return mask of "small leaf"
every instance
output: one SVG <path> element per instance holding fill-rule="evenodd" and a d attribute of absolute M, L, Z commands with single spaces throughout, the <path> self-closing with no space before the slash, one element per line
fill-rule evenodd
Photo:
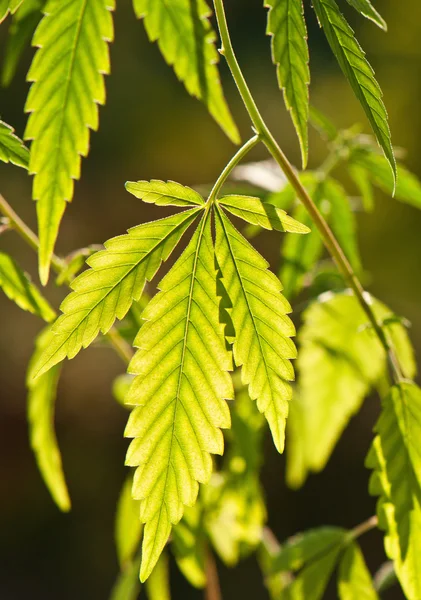
<path fill-rule="evenodd" d="M 133 0 L 135 12 L 138 18 L 144 18 L 144 23 L 149 39 L 153 42 L 157 41 L 166 62 L 173 67 L 178 79 L 183 82 L 189 94 L 203 101 L 212 116 L 231 140 L 237 144 L 240 140 L 238 131 L 229 110 L 224 97 L 217 66 L 219 57 L 215 47 L 216 36 L 211 26 L 209 19 L 211 12 L 205 0 L 171 0 L 171 4 L 164 0 Z"/>
<path fill-rule="evenodd" d="M 379 27 L 385 31 L 387 31 L 387 24 L 381 16 L 375 9 L 371 4 L 370 0 L 347 0 L 348 3 L 353 7 L 361 14 L 365 17 L 371 20 Z"/>
<path fill-rule="evenodd" d="M 81 349 L 89 346 L 97 336 L 100 330 L 103 334 L 108 332 L 117 317 L 120 321 L 127 313 L 133 301 L 140 299 L 146 282 L 154 277 L 162 262 L 168 258 L 185 231 L 197 216 L 197 208 L 163 219 L 131 228 L 126 235 L 113 238 L 105 243 L 105 250 L 98 252 L 90 257 L 87 262 L 91 268 L 80 275 L 70 284 L 74 291 L 68 295 L 60 307 L 64 314 L 59 317 L 53 328 L 54 336 L 48 349 L 40 356 L 36 369 L 36 377 L 67 357 L 72 359 Z"/>
<path fill-rule="evenodd" d="M 56 399 L 57 387 L 60 375 L 60 366 L 55 366 L 36 380 L 33 379 L 33 367 L 37 360 L 38 356 L 49 342 L 50 336 L 50 327 L 39 335 L 36 342 L 36 348 L 30 362 L 27 375 L 29 436 L 32 448 L 35 454 L 38 466 L 44 481 L 58 507 L 65 512 L 69 511 L 71 507 L 70 500 L 64 476 L 61 457 L 54 429 L 54 407 Z"/>
<path fill-rule="evenodd" d="M 113 395 L 117 402 L 126 408 L 130 408 L 126 405 L 125 400 L 130 388 L 133 381 L 133 376 L 128 374 L 119 375 L 113 382 L 112 389 Z"/>
<path fill-rule="evenodd" d="M 110 600 L 137 600 L 141 590 L 138 574 L 141 560 L 140 559 L 140 552 L 139 556 L 122 571 L 120 573 L 110 595 Z"/>
<path fill-rule="evenodd" d="M 193 507 L 186 507 L 184 513 L 182 520 L 173 528 L 172 548 L 178 567 L 190 584 L 197 588 L 204 588 L 206 584 L 206 572 L 205 568 L 206 550 L 206 534 L 203 525 L 203 507 L 200 498 Z"/>
<path fill-rule="evenodd" d="M 294 379 L 294 372 L 290 360 L 296 357 L 296 349 L 290 338 L 295 335 L 295 329 L 287 314 L 291 311 L 291 307 L 281 293 L 282 286 L 278 279 L 268 270 L 268 263 L 245 239 L 235 228 L 218 206 L 216 213 L 216 256 L 223 278 L 223 283 L 233 307 L 230 315 L 234 325 L 236 337 L 232 348 L 236 365 L 242 367 L 241 374 L 243 383 L 248 386 L 250 397 L 257 401 L 258 410 L 264 414 L 270 426 L 275 445 L 279 452 L 283 452 L 284 444 L 285 423 L 288 413 L 288 404 L 292 394 L 290 382 Z"/>
<path fill-rule="evenodd" d="M 309 55 L 307 43 L 307 33 L 302 0 L 265 0 L 265 6 L 269 8 L 267 34 L 271 36 L 272 59 L 277 68 L 277 73 L 279 85 L 284 92 L 284 98 L 287 109 L 291 112 L 292 119 L 298 135 L 301 149 L 303 169 L 306 167 L 308 155 L 308 130 L 307 125 L 309 114 L 309 98 L 308 87 L 310 82 L 309 61 Z"/>
<path fill-rule="evenodd" d="M 380 528 L 385 529 L 385 550 L 388 557 L 394 561 L 397 577 L 408 600 L 418 600 L 421 596 L 421 489 L 420 485 L 421 475 L 421 458 L 419 446 L 421 431 L 421 391 L 415 384 L 406 382 L 393 387 L 383 402 L 383 409 L 375 428 L 377 434 L 367 458 L 366 465 L 374 471 L 370 480 L 370 494 L 380 496 L 377 507 Z"/>
<path fill-rule="evenodd" d="M 186 206 L 200 206 L 204 205 L 204 201 L 201 195 L 192 189 L 172 181 L 165 182 L 159 180 L 126 182 L 125 186 L 127 191 L 147 203 L 153 203 L 159 206 L 165 206 L 169 205 L 185 207 Z"/>
<path fill-rule="evenodd" d="M 156 565 L 147 581 L 145 586 L 147 592 L 148 600 L 171 600 L 169 576 L 169 562 L 167 553 L 164 551 L 161 555 Z"/>
<path fill-rule="evenodd" d="M 257 225 L 265 229 L 304 234 L 309 233 L 310 229 L 305 225 L 302 224 L 291 217 L 283 210 L 271 204 L 264 202 L 258 198 L 249 196 L 228 195 L 220 198 L 218 202 L 232 214 L 253 225 Z"/>
<path fill-rule="evenodd" d="M 396 164 L 388 124 L 387 113 L 382 100 L 382 93 L 380 87 L 375 78 L 373 70 L 366 59 L 363 51 L 354 36 L 354 32 L 340 12 L 335 0 L 314 0 L 313 5 L 320 23 L 324 30 L 328 42 L 344 74 L 348 80 L 354 92 L 361 104 L 370 122 L 377 139 L 388 161 L 394 177 L 396 180 Z"/>
<path fill-rule="evenodd" d="M 374 196 L 369 174 L 365 169 L 355 164 L 351 164 L 349 167 L 349 173 L 360 191 L 365 212 L 372 212 L 374 209 Z M 393 185 L 393 179 L 388 166 L 387 167 L 388 174 L 392 180 L 392 187 Z M 398 188 L 399 183 L 397 185 Z"/>
<path fill-rule="evenodd" d="M 353 543 L 348 546 L 343 555 L 340 562 L 338 576 L 338 592 L 340 600 L 378 600 L 378 596 L 373 584 L 370 572 L 367 567 L 362 553 L 358 544 Z"/>
<path fill-rule="evenodd" d="M 9 299 L 15 302 L 19 307 L 36 315 L 48 322 L 53 321 L 56 315 L 53 309 L 39 291 L 37 287 L 32 283 L 28 275 L 22 271 L 15 261 L 11 257 L 0 251 L 0 287 Z"/>
<path fill-rule="evenodd" d="M 6 163 L 10 162 L 16 165 L 27 169 L 29 164 L 29 151 L 23 143 L 14 133 L 14 129 L 2 121 L 0 121 L 0 160 Z"/>
<path fill-rule="evenodd" d="M 38 227 L 40 240 L 39 263 L 40 279 L 44 285 L 48 281 L 51 259 L 61 219 L 65 211 L 66 203 L 72 200 L 75 180 L 80 179 L 81 157 L 86 157 L 89 150 L 90 129 L 96 130 L 98 126 L 98 104 L 105 104 L 104 74 L 108 74 L 110 70 L 108 44 L 113 38 L 113 25 L 111 13 L 114 7 L 114 0 L 48 0 L 44 10 L 44 16 L 34 35 L 33 44 L 39 48 L 32 63 L 27 79 L 33 82 L 24 108 L 30 115 L 25 133 L 25 139 L 32 140 L 29 170 L 34 175 L 33 197 L 37 202 Z"/>
<path fill-rule="evenodd" d="M 9 13 L 14 14 L 21 4 L 22 4 L 23 0 L 0 0 L 0 23 L 6 18 Z"/>
<path fill-rule="evenodd" d="M 139 518 L 139 503 L 132 498 L 131 491 L 133 480 L 132 473 L 125 480 L 121 490 L 118 502 L 115 523 L 115 535 L 117 554 L 121 571 L 124 571 L 134 560 L 140 544 L 143 527 Z"/>

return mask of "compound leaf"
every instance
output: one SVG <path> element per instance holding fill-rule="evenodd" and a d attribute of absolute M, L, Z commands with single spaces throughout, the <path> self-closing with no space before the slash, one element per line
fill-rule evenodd
<path fill-rule="evenodd" d="M 114 9 L 114 0 L 49 0 L 44 9 L 44 16 L 34 35 L 33 43 L 38 49 L 28 74 L 28 80 L 34 82 L 29 92 L 25 108 L 30 114 L 24 138 L 32 140 L 29 170 L 34 175 L 33 197 L 37 202 L 38 226 L 40 239 L 39 268 L 41 281 L 45 284 L 48 280 L 51 258 L 66 203 L 72 200 L 75 180 L 80 178 L 81 157 L 86 157 L 89 150 L 90 129 L 96 130 L 98 126 L 98 104 L 105 104 L 104 74 L 110 73 L 108 44 L 113 38 L 113 24 L 110 10 Z"/>
<path fill-rule="evenodd" d="M 385 21 L 373 6 L 369 0 L 347 0 L 348 4 L 349 4 L 354 8 L 362 15 L 367 18 L 371 20 L 382 29 L 387 32 L 387 25 Z"/>
<path fill-rule="evenodd" d="M 281 293 L 282 286 L 278 279 L 268 269 L 268 263 L 247 241 L 235 228 L 218 206 L 216 213 L 216 256 L 222 275 L 224 285 L 233 307 L 230 312 L 235 331 L 233 350 L 236 365 L 242 367 L 242 382 L 248 386 L 250 397 L 256 401 L 259 411 L 264 413 L 271 429 L 275 445 L 279 452 L 283 452 L 284 444 L 285 422 L 288 414 L 288 404 L 292 394 L 290 382 L 294 379 L 294 372 L 290 360 L 296 357 L 296 349 L 290 338 L 295 334 L 295 328 L 287 315 L 291 310 L 290 305 Z"/>
<path fill-rule="evenodd" d="M 395 179 L 396 179 L 396 164 L 391 139 L 386 110 L 382 100 L 382 93 L 379 85 L 375 78 L 373 70 L 366 59 L 365 54 L 354 36 L 353 31 L 339 10 L 335 0 L 314 0 L 313 5 L 320 23 L 324 30 L 328 42 L 344 74 L 348 80 L 354 92 L 361 104 L 369 120 L 378 141 L 389 163 Z"/>
<path fill-rule="evenodd" d="M 338 592 L 340 600 L 378 600 L 378 596 L 373 584 L 372 578 L 365 562 L 364 557 L 358 544 L 352 542 L 347 548 L 341 558 L 338 573 Z"/>
<path fill-rule="evenodd" d="M 0 287 L 9 299 L 15 302 L 19 307 L 40 317 L 47 322 L 51 322 L 56 316 L 55 312 L 48 302 L 42 295 L 37 288 L 31 281 L 29 277 L 18 265 L 11 257 L 0 251 Z"/>
<path fill-rule="evenodd" d="M 133 0 L 135 12 L 138 18 L 144 18 L 145 27 L 149 38 L 152 42 L 157 41 L 161 51 L 167 63 L 173 67 L 179 80 L 183 82 L 188 92 L 193 96 L 203 101 L 212 116 L 234 143 L 239 143 L 239 134 L 225 101 L 217 68 L 218 56 L 215 46 L 216 36 L 211 26 L 209 19 L 211 12 L 205 0 L 172 0 L 168 2 L 164 0 Z"/>
<path fill-rule="evenodd" d="M 27 169 L 29 164 L 29 151 L 23 143 L 14 133 L 14 129 L 2 121 L 0 121 L 0 160 L 6 163 L 10 162 L 16 165 Z"/>
<path fill-rule="evenodd" d="M 277 75 L 280 88 L 283 89 L 285 104 L 291 115 L 299 139 L 301 150 L 303 170 L 306 166 L 308 157 L 308 135 L 309 101 L 308 87 L 310 82 L 309 57 L 307 42 L 307 33 L 302 0 L 265 0 L 265 6 L 269 8 L 267 34 L 271 36 L 272 59 L 277 68 Z"/>
<path fill-rule="evenodd" d="M 170 205 L 183 207 L 188 206 L 204 206 L 204 201 L 202 196 L 192 189 L 172 181 L 165 182 L 158 180 L 147 181 L 127 182 L 125 185 L 127 191 L 147 203 L 153 203 L 159 206 L 165 206 Z"/>
<path fill-rule="evenodd" d="M 209 214 L 205 214 L 186 250 L 159 285 L 160 292 L 148 304 L 143 314 L 146 321 L 135 340 L 135 346 L 139 348 L 129 366 L 129 372 L 136 376 L 125 402 L 136 406 L 129 418 L 125 435 L 134 438 L 129 448 L 126 461 L 129 466 L 137 467 L 133 487 L 133 497 L 141 501 L 140 518 L 145 523 L 141 575 L 142 582 L 148 578 L 168 539 L 172 525 L 180 521 L 185 505 L 191 506 L 195 503 L 198 491 L 198 482 L 208 482 L 212 469 L 211 453 L 223 454 L 223 438 L 220 427 L 230 427 L 230 415 L 226 400 L 233 397 L 232 383 L 228 372 L 232 367 L 231 354 L 227 351 L 223 326 L 219 321 L 219 303 L 216 290 L 217 282 Z"/>
<path fill-rule="evenodd" d="M 116 318 L 123 319 L 134 300 L 139 300 L 146 282 L 152 279 L 163 261 L 167 259 L 188 227 L 199 213 L 196 208 L 164 219 L 140 225 L 129 230 L 127 234 L 113 238 L 105 243 L 105 249 L 91 256 L 87 262 L 91 268 L 80 275 L 70 284 L 74 291 L 62 302 L 61 309 L 63 313 L 54 325 L 51 344 L 40 357 L 35 369 L 38 376 L 66 357 L 73 358 L 81 349 L 90 345 L 97 336 L 100 330 L 104 335 L 111 328 Z"/>

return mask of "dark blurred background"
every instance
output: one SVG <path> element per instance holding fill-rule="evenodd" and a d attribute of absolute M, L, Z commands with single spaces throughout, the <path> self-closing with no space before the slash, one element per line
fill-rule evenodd
<path fill-rule="evenodd" d="M 113 399 L 109 388 L 114 377 L 125 369 L 117 356 L 105 347 L 91 348 L 64 366 L 57 408 L 57 431 L 73 505 L 70 515 L 59 514 L 43 485 L 28 444 L 24 379 L 35 333 L 42 327 L 34 316 L 24 312 L 0 295 L 0 453 L 0 600 L 106 599 L 116 575 L 117 563 L 113 542 L 113 520 L 118 491 L 126 473 L 123 464 L 127 443 L 122 436 L 127 414 Z M 165 210 L 141 203 L 123 190 L 125 180 L 159 178 L 195 185 L 213 181 L 234 150 L 200 103 L 190 97 L 163 61 L 156 45 L 149 45 L 142 24 L 135 20 L 129 0 L 122 0 L 115 14 L 116 42 L 111 48 L 112 75 L 107 78 L 108 102 L 100 112 L 100 131 L 93 134 L 90 156 L 83 163 L 83 180 L 76 184 L 75 196 L 64 217 L 56 252 L 64 254 L 90 243 L 100 243 L 129 227 L 165 214 Z M 323 474 L 311 476 L 301 491 L 289 492 L 284 483 L 285 463 L 266 436 L 263 477 L 269 509 L 269 523 L 280 540 L 298 531 L 323 524 L 352 527 L 375 512 L 375 501 L 366 493 L 369 474 L 363 465 L 379 406 L 377 398 L 370 398 L 350 424 Z M 374 3 L 390 25 L 388 35 L 358 16 L 341 0 L 340 4 L 350 20 L 377 73 L 389 112 L 394 144 L 408 149 L 407 165 L 421 177 L 421 4 L 416 0 L 378 0 Z M 421 334 L 420 297 L 421 213 L 378 193 L 375 213 L 359 216 L 360 240 L 369 289 L 399 315 L 404 315 L 412 322 L 411 337 L 420 356 Z M 298 145 L 278 89 L 265 30 L 265 11 L 260 0 L 229 0 L 225 3 L 238 56 L 263 112 L 288 156 L 298 166 L 300 161 Z M 368 132 L 366 120 L 326 46 L 309 5 L 306 1 L 311 51 L 312 102 L 343 128 L 360 121 Z M 24 219 L 35 228 L 35 211 L 31 196 L 31 182 L 23 170 L 0 164 L 0 191 Z M 219 564 L 224 597 L 267 598 L 254 557 L 230 572 Z M 22 112 L 28 85 L 24 80 L 33 51 L 27 52 L 11 88 L 0 91 L 1 117 L 23 135 L 26 119 Z M 14 254 L 36 280 L 36 257 L 17 236 L 9 232 L 0 238 L 0 247 Z M 227 96 L 244 139 L 250 134 L 250 124 L 224 65 L 221 69 Z M 372 531 L 361 540 L 370 567 L 374 572 L 384 560 L 381 535 Z M 172 565 L 173 598 L 198 599 L 202 595 L 187 585 Z M 274 234 L 255 241 L 276 268 L 279 239 Z M 310 167 L 318 165 L 326 150 L 316 134 L 311 135 Z M 65 292 L 50 283 L 46 292 L 56 307 Z M 0 59 L 4 51 L 6 23 L 0 29 Z M 397 587 L 384 597 L 403 598 Z M 250 158 L 267 158 L 261 147 Z M 333 586 L 329 598 L 337 597 Z"/>

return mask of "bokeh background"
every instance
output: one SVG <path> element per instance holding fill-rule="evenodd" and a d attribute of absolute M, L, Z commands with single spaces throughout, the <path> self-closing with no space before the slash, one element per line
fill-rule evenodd
<path fill-rule="evenodd" d="M 118 491 L 125 476 L 124 459 L 127 443 L 122 437 L 127 414 L 112 398 L 110 388 L 113 378 L 125 369 L 117 356 L 105 347 L 91 348 L 66 365 L 60 384 L 57 411 L 57 430 L 73 504 L 70 515 L 59 514 L 42 483 L 28 444 L 24 379 L 34 335 L 42 324 L 0 295 L 0 600 L 42 599 L 47 600 L 101 600 L 107 598 L 118 569 L 113 542 L 113 520 Z M 56 252 L 64 254 L 91 243 L 100 243 L 132 226 L 164 214 L 163 210 L 140 202 L 123 190 L 125 180 L 159 178 L 195 185 L 213 181 L 234 150 L 200 103 L 189 97 L 162 59 L 157 47 L 148 43 L 142 24 L 135 20 L 129 0 L 120 0 L 115 14 L 116 42 L 111 48 L 112 75 L 107 78 L 108 102 L 101 110 L 101 130 L 93 135 L 90 156 L 83 163 L 83 180 L 76 184 L 75 199 L 65 215 Z M 268 435 L 265 444 L 266 459 L 262 476 L 269 508 L 269 523 L 280 540 L 300 530 L 324 524 L 352 527 L 374 513 L 375 501 L 367 495 L 368 472 L 363 465 L 379 406 L 377 398 L 370 398 L 350 424 L 323 474 L 311 476 L 301 491 L 291 493 L 284 484 L 285 462 L 274 450 Z M 421 6 L 418 0 L 376 0 L 375 5 L 390 24 L 387 35 L 357 15 L 341 0 L 341 5 L 368 54 L 383 89 L 395 145 L 407 148 L 407 165 L 421 177 Z M 375 213 L 359 215 L 360 240 L 369 290 L 412 323 L 411 335 L 419 357 L 421 353 L 421 213 L 378 193 Z M 299 148 L 277 86 L 265 30 L 265 11 L 260 0 L 226 0 L 227 11 L 238 56 L 264 114 L 291 160 L 299 166 Z M 305 2 L 308 17 L 312 73 L 311 94 L 313 103 L 344 128 L 360 121 L 369 131 L 364 115 L 333 59 L 314 18 L 309 2 Z M 251 558 L 231 572 L 219 564 L 223 598 L 267 599 L 255 559 Z M 0 191 L 24 219 L 35 228 L 35 211 L 31 196 L 31 181 L 23 170 L 0 164 Z M 23 108 L 28 86 L 24 79 L 33 53 L 29 49 L 11 87 L 0 91 L 0 110 L 3 119 L 23 134 L 26 119 Z M 0 248 L 12 252 L 36 280 L 36 258 L 13 232 L 0 237 Z M 250 124 L 224 65 L 221 69 L 227 96 L 244 138 L 249 135 Z M 384 559 L 381 535 L 373 531 L 361 540 L 370 567 L 374 572 Z M 203 595 L 189 587 L 171 565 L 174 598 L 195 599 Z M 276 268 L 279 241 L 275 235 L 257 238 L 256 243 Z M 311 137 L 310 166 L 316 166 L 324 156 L 324 147 L 315 133 Z M 57 306 L 64 293 L 50 282 L 46 293 Z M 3 54 L 7 23 L 0 28 L 0 60 Z M 257 149 L 250 158 L 265 159 L 264 149 Z M 397 587 L 384 597 L 403 598 Z M 337 597 L 332 585 L 327 597 Z"/>

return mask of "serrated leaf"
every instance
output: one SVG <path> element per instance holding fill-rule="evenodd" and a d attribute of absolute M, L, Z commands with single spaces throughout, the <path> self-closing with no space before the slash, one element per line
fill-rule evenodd
<path fill-rule="evenodd" d="M 11 257 L 0 251 L 0 287 L 9 299 L 15 302 L 19 307 L 36 315 L 48 322 L 53 321 L 56 315 L 54 310 L 32 282 L 29 277 L 18 265 Z"/>
<path fill-rule="evenodd" d="M 200 497 L 194 506 L 185 508 L 183 517 L 179 523 L 173 527 L 172 542 L 172 548 L 177 565 L 190 584 L 197 588 L 204 588 L 206 584 L 206 572 L 205 568 L 206 554 L 206 534 L 203 525 L 203 507 Z"/>
<path fill-rule="evenodd" d="M 358 544 L 352 542 L 345 551 L 340 561 L 338 575 L 338 592 L 340 600 L 377 600 L 378 596 L 373 584 L 372 578 L 365 562 L 364 557 Z"/>
<path fill-rule="evenodd" d="M 208 482 L 212 469 L 211 453 L 223 454 L 223 437 L 220 427 L 230 427 L 229 411 L 225 399 L 233 397 L 232 384 L 228 372 L 232 367 L 231 355 L 226 348 L 223 325 L 219 323 L 219 305 L 216 289 L 216 274 L 209 216 L 206 212 L 186 250 L 159 285 L 160 292 L 150 302 L 142 315 L 146 321 L 134 343 L 139 349 L 130 363 L 128 372 L 136 375 L 126 402 L 136 406 L 131 414 L 125 432 L 125 436 L 135 438 L 128 449 L 126 463 L 137 468 L 134 479 L 133 496 L 141 501 L 140 518 L 145 523 L 141 577 L 142 582 L 147 579 L 168 539 L 172 525 L 181 519 L 185 505 L 190 506 L 195 503 L 198 491 L 198 482 Z"/>
<path fill-rule="evenodd" d="M 34 35 L 33 44 L 39 48 L 32 63 L 27 79 L 33 82 L 24 108 L 30 115 L 25 133 L 25 139 L 32 140 L 29 170 L 34 175 L 33 198 L 37 201 L 38 227 L 40 240 L 39 263 L 40 278 L 44 285 L 48 280 L 51 258 L 66 203 L 72 200 L 75 180 L 80 178 L 81 157 L 86 157 L 89 150 L 90 129 L 98 129 L 98 104 L 105 104 L 104 75 L 110 72 L 108 42 L 113 40 L 113 25 L 111 13 L 115 4 L 114 0 L 49 0 L 44 9 L 44 16 Z"/>
<path fill-rule="evenodd" d="M 256 197 L 235 195 L 228 195 L 220 198 L 218 201 L 224 208 L 234 215 L 253 225 L 257 225 L 265 229 L 304 234 L 309 233 L 310 229 L 306 226 L 292 218 L 283 210 Z"/>
<path fill-rule="evenodd" d="M 421 429 L 421 391 L 414 383 L 402 383 L 398 386 L 394 386 L 383 402 L 383 409 L 375 428 L 376 435 L 365 464 L 374 471 L 370 480 L 370 494 L 380 496 L 377 507 L 380 527 L 385 530 L 385 550 L 388 557 L 394 561 L 396 573 L 408 600 L 418 600 L 421 596 L 421 495 L 420 480 L 421 466 L 419 444 Z"/>
<path fill-rule="evenodd" d="M 327 40 L 345 76 L 348 80 L 355 94 L 362 106 L 369 120 L 378 141 L 389 163 L 391 169 L 396 180 L 396 166 L 388 122 L 387 113 L 382 100 L 382 94 L 380 86 L 375 78 L 373 70 L 365 57 L 365 54 L 355 37 L 353 31 L 339 10 L 335 0 L 314 0 L 313 5 L 320 23 L 324 30 Z"/>
<path fill-rule="evenodd" d="M 307 42 L 307 33 L 302 0 L 265 0 L 265 6 L 269 8 L 267 30 L 267 34 L 271 36 L 272 59 L 277 68 L 277 75 L 280 88 L 283 89 L 286 108 L 291 112 L 292 119 L 299 138 L 302 158 L 303 170 L 306 166 L 308 157 L 308 136 L 309 98 L 308 87 L 310 82 L 309 57 Z"/>
<path fill-rule="evenodd" d="M 14 14 L 21 4 L 22 4 L 23 0 L 0 0 L 0 23 L 6 18 L 9 13 Z"/>
<path fill-rule="evenodd" d="M 247 241 L 234 227 L 218 206 L 216 213 L 216 257 L 223 276 L 223 282 L 233 307 L 231 314 L 236 336 L 233 347 L 233 352 L 236 365 L 242 367 L 241 374 L 243 383 L 248 386 L 250 397 L 257 401 L 258 410 L 264 414 L 270 426 L 275 445 L 280 453 L 284 449 L 285 422 L 288 414 L 288 404 L 292 394 L 290 382 L 294 379 L 294 372 L 290 360 L 296 357 L 296 349 L 290 338 L 295 334 L 295 328 L 287 315 L 291 310 L 290 305 L 281 293 L 282 286 L 278 279 L 268 270 L 268 263 Z"/>
<path fill-rule="evenodd" d="M 169 562 L 167 553 L 164 551 L 160 556 L 158 561 L 145 584 L 148 600 L 171 600 L 169 574 Z"/>
<path fill-rule="evenodd" d="M 166 62 L 173 67 L 178 79 L 183 82 L 189 94 L 203 101 L 212 116 L 231 140 L 235 143 L 239 143 L 240 139 L 238 131 L 229 110 L 224 97 L 217 67 L 219 57 L 215 47 L 216 36 L 211 26 L 209 19 L 211 12 L 205 0 L 172 0 L 170 4 L 165 0 L 133 0 L 135 12 L 138 18 L 143 18 L 148 37 L 153 42 L 157 41 Z"/>
<path fill-rule="evenodd" d="M 70 284 L 74 291 L 65 299 L 60 308 L 64 314 L 59 317 L 53 328 L 54 335 L 50 346 L 40 358 L 35 370 L 38 376 L 66 357 L 73 358 L 81 349 L 90 345 L 97 336 L 100 330 L 104 334 L 108 332 L 116 318 L 123 319 L 133 302 L 140 299 L 146 282 L 152 279 L 163 261 L 167 260 L 185 231 L 197 216 L 197 208 L 160 220 L 144 224 L 130 229 L 127 234 L 113 238 L 105 243 L 105 250 L 98 252 L 90 257 L 87 262 L 91 268 L 80 275 Z"/>
<path fill-rule="evenodd" d="M 375 9 L 369 0 L 347 0 L 348 4 L 355 8 L 360 14 L 372 21 L 382 29 L 387 32 L 387 25 L 385 21 L 381 16 Z"/>
<path fill-rule="evenodd" d="M 42 16 L 42 9 L 45 4 L 45 0 L 26 0 L 18 12 L 14 15 L 8 32 L 8 36 L 4 53 L 1 78 L 1 83 L 3 87 L 9 86 L 16 72 L 20 58 L 24 50 L 29 44 L 33 34 Z"/>
<path fill-rule="evenodd" d="M 125 186 L 127 191 L 147 203 L 153 203 L 159 206 L 165 206 L 169 205 L 185 207 L 186 206 L 204 206 L 204 200 L 201 195 L 192 189 L 172 181 L 165 182 L 158 180 L 149 181 L 126 182 Z"/>
<path fill-rule="evenodd" d="M 31 446 L 34 452 L 41 475 L 55 502 L 60 509 L 66 512 L 70 510 L 71 506 L 62 466 L 62 461 L 54 429 L 54 409 L 60 372 L 60 366 L 56 366 L 37 379 L 33 380 L 33 368 L 40 354 L 44 349 L 49 340 L 49 327 L 39 335 L 36 342 L 36 348 L 30 362 L 27 375 L 28 403 L 27 409 L 29 426 L 29 435 Z"/>
<path fill-rule="evenodd" d="M 85 266 L 86 259 L 102 248 L 94 245 L 88 247 L 79 249 L 73 252 L 68 256 L 66 257 L 64 266 L 56 278 L 56 284 L 60 286 L 65 284 L 69 286 L 81 269 Z"/>
<path fill-rule="evenodd" d="M 287 481 L 293 487 L 301 487 L 309 471 L 317 472 L 324 468 L 339 438 L 350 419 L 360 408 L 364 398 L 386 367 L 384 351 L 373 331 L 365 326 L 367 318 L 355 297 L 347 293 L 336 294 L 328 293 L 320 297 L 319 302 L 313 303 L 304 313 L 302 326 L 299 332 L 300 351 L 298 355 L 297 368 L 299 375 L 299 383 L 288 424 L 290 439 L 287 470 Z M 396 323 L 384 330 L 390 335 L 406 375 L 413 375 L 414 364 L 407 334 L 402 326 Z M 391 312 L 383 304 L 368 297 L 379 320 L 383 320 Z"/>
<path fill-rule="evenodd" d="M 115 522 L 115 535 L 117 554 L 121 571 L 124 571 L 134 560 L 140 544 L 143 527 L 139 518 L 139 503 L 132 498 L 131 491 L 133 480 L 132 473 L 126 479 L 123 484 L 118 501 Z"/>
<path fill-rule="evenodd" d="M 2 121 L 0 121 L 0 160 L 6 163 L 12 162 L 11 163 L 24 168 L 27 169 L 29 164 L 29 151 L 24 144 L 14 133 L 14 129 Z"/>

